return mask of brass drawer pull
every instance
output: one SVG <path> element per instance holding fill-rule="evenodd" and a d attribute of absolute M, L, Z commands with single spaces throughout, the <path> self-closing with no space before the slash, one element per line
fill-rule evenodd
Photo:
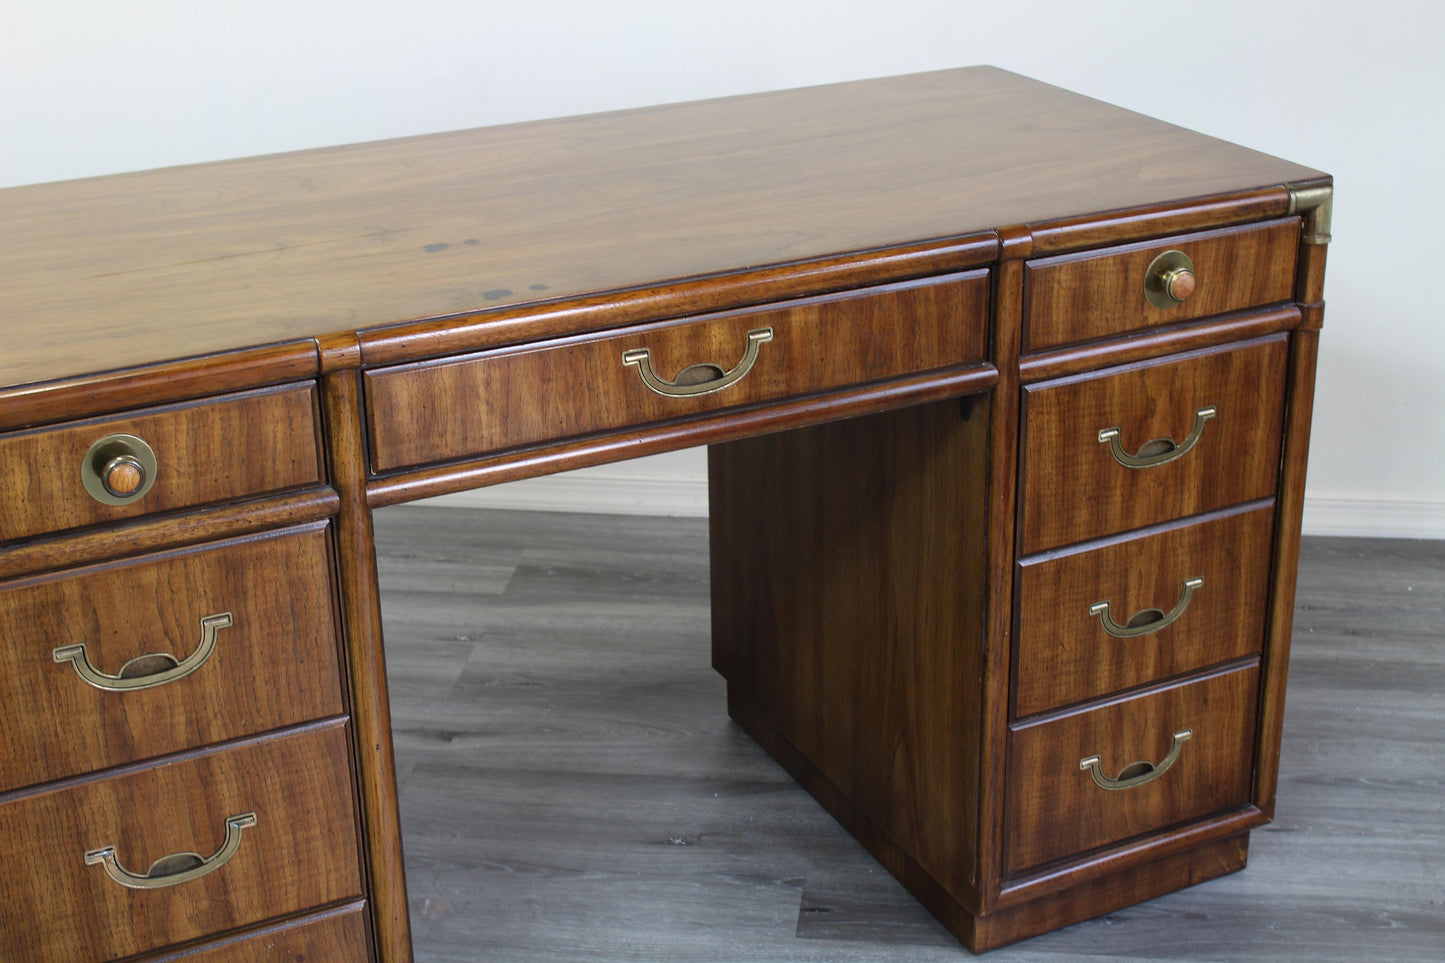
<path fill-rule="evenodd" d="M 82 459 L 81 468 L 82 483 L 87 492 L 99 502 L 109 505 L 123 505 L 138 500 L 149 491 L 157 476 L 158 465 L 154 450 L 143 440 L 133 434 L 111 434 L 93 443 Z"/>
<path fill-rule="evenodd" d="M 159 889 L 179 885 L 205 876 L 224 866 L 239 850 L 243 830 L 255 826 L 257 819 L 254 811 L 229 817 L 226 821 L 226 836 L 221 848 L 208 859 L 192 852 L 175 853 L 156 860 L 144 874 L 131 873 L 119 864 L 113 845 L 85 852 L 86 865 L 102 864 L 109 877 L 122 886 L 133 889 Z"/>
<path fill-rule="evenodd" d="M 1173 732 L 1171 747 L 1165 758 L 1158 765 L 1145 761 L 1135 762 L 1123 768 L 1116 779 L 1103 774 L 1100 756 L 1091 756 L 1081 759 L 1079 765 L 1080 770 L 1089 771 L 1094 781 L 1100 788 L 1111 791 L 1128 789 L 1143 785 L 1158 778 L 1168 771 L 1179 757 L 1182 745 L 1192 737 L 1192 728 Z"/>
<path fill-rule="evenodd" d="M 1119 464 L 1132 469 L 1143 469 L 1165 464 L 1180 458 L 1191 450 L 1201 439 L 1206 421 L 1215 417 L 1217 413 L 1215 405 L 1197 409 L 1195 423 L 1189 435 L 1178 444 L 1167 438 L 1154 439 L 1144 444 L 1137 453 L 1131 454 L 1123 448 L 1120 428 L 1116 426 L 1100 430 L 1098 434 L 1098 441 L 1102 444 L 1108 444 L 1113 457 Z"/>
<path fill-rule="evenodd" d="M 623 365 L 635 365 L 645 385 L 656 394 L 672 397 L 691 397 L 717 392 L 739 381 L 749 373 L 758 359 L 761 344 L 772 340 L 774 335 L 772 327 L 749 330 L 744 356 L 732 370 L 723 373 L 720 367 L 706 363 L 693 365 L 683 369 L 675 380 L 669 381 L 658 377 L 651 367 L 649 348 L 630 349 L 622 354 Z M 690 382 L 690 375 L 715 374 L 706 380 Z"/>
<path fill-rule="evenodd" d="M 1156 608 L 1146 608 L 1132 616 L 1122 625 L 1114 620 L 1110 612 L 1110 602 L 1106 600 L 1089 606 L 1089 614 L 1100 618 L 1102 626 L 1109 635 L 1118 638 L 1134 638 L 1160 630 L 1170 625 L 1181 617 L 1190 603 L 1193 593 L 1204 585 L 1202 577 L 1192 577 L 1184 581 L 1180 599 L 1167 614 Z"/>
<path fill-rule="evenodd" d="M 185 677 L 203 666 L 213 653 L 219 631 L 232 625 L 232 616 L 230 611 L 206 616 L 201 619 L 201 641 L 193 653 L 182 661 L 167 653 L 154 653 L 136 657 L 126 662 L 118 674 L 113 675 L 96 670 L 89 662 L 85 643 L 56 647 L 51 654 L 58 665 L 71 661 L 76 672 L 85 682 L 99 689 L 110 691 L 127 691 L 145 689 L 165 684 Z"/>

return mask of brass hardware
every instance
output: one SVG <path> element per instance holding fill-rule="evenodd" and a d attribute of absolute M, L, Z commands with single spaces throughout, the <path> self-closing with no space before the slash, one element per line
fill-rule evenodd
<path fill-rule="evenodd" d="M 1089 615 L 1100 617 L 1103 628 L 1110 635 L 1117 638 L 1134 638 L 1160 630 L 1170 625 L 1181 617 L 1188 606 L 1194 592 L 1203 586 L 1203 578 L 1191 577 L 1184 581 L 1181 595 L 1177 603 L 1167 614 L 1158 609 L 1152 608 L 1141 610 L 1122 625 L 1114 621 L 1110 613 L 1110 602 L 1106 600 L 1089 606 Z M 1140 621 L 1142 616 L 1154 615 L 1148 621 Z"/>
<path fill-rule="evenodd" d="M 1197 409 L 1195 423 L 1189 435 L 1180 444 L 1166 438 L 1152 440 L 1141 447 L 1138 453 L 1131 454 L 1124 449 L 1121 438 L 1121 430 L 1116 426 L 1100 430 L 1097 437 L 1100 444 L 1108 444 L 1113 458 L 1125 468 L 1138 469 L 1154 467 L 1171 462 L 1187 454 L 1201 439 L 1206 421 L 1215 417 L 1217 413 L 1216 406 L 1208 406 Z"/>
<path fill-rule="evenodd" d="M 704 395 L 719 391 L 741 380 L 750 372 L 758 358 L 761 344 L 773 340 L 774 333 L 771 327 L 749 330 L 744 356 L 733 369 L 724 373 L 715 365 L 695 365 L 683 371 L 704 368 L 719 372 L 718 376 L 695 383 L 682 383 L 686 380 L 681 374 L 671 382 L 657 376 L 652 369 L 649 349 L 644 348 L 625 351 L 622 357 L 623 364 L 636 366 L 645 385 L 656 394 L 672 397 L 687 397 Z"/>
<path fill-rule="evenodd" d="M 1158 778 L 1171 768 L 1179 756 L 1182 744 L 1192 738 L 1192 728 L 1173 732 L 1171 747 L 1165 758 L 1158 764 L 1142 761 L 1135 762 L 1123 768 L 1117 778 L 1108 777 L 1102 772 L 1101 757 L 1095 755 L 1081 759 L 1079 765 L 1080 771 L 1089 771 L 1095 783 L 1102 789 L 1114 791 L 1128 789 L 1143 785 Z"/>
<path fill-rule="evenodd" d="M 136 501 L 149 491 L 157 476 L 157 459 L 151 447 L 139 437 L 128 434 L 112 434 L 100 439 L 90 446 L 82 460 L 81 478 L 86 491 L 97 500 L 108 505 L 122 505 Z"/>
<path fill-rule="evenodd" d="M 102 864 L 110 878 L 125 888 L 148 890 L 171 887 L 204 877 L 225 865 L 239 849 L 243 829 L 256 826 L 257 818 L 254 811 L 230 817 L 226 821 L 226 836 L 221 848 L 210 857 L 205 858 L 196 853 L 188 852 L 172 854 L 156 860 L 144 874 L 132 873 L 120 865 L 113 845 L 85 852 L 85 865 Z"/>
<path fill-rule="evenodd" d="M 1146 270 L 1144 289 L 1146 299 L 1152 306 L 1162 309 L 1171 308 L 1187 299 L 1195 289 L 1197 281 L 1192 260 L 1180 250 L 1169 250 L 1160 254 L 1153 259 Z"/>
<path fill-rule="evenodd" d="M 130 691 L 155 687 L 183 678 L 200 668 L 210 657 L 214 651 L 219 630 L 233 625 L 230 611 L 201 618 L 201 641 L 193 653 L 181 662 L 168 653 L 154 653 L 133 658 L 125 663 L 118 674 L 112 675 L 94 669 L 88 660 L 85 643 L 56 647 L 51 655 L 57 664 L 71 662 L 76 672 L 85 682 L 99 689 L 110 691 Z"/>
<path fill-rule="evenodd" d="M 1302 214 L 1303 224 L 1302 243 L 1316 245 L 1325 245 L 1331 242 L 1332 200 L 1333 190 L 1331 185 L 1290 190 L 1289 214 Z"/>

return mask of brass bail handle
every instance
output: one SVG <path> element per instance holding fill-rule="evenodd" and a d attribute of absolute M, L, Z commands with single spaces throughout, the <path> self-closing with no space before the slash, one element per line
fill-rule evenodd
<path fill-rule="evenodd" d="M 649 348 L 632 349 L 623 353 L 622 360 L 623 366 L 636 366 L 645 386 L 657 394 L 670 397 L 690 397 L 704 395 L 720 391 L 741 380 L 751 371 L 759 356 L 761 344 L 772 341 L 775 335 L 772 327 L 749 330 L 744 355 L 734 368 L 714 378 L 696 383 L 680 384 L 680 378 L 669 381 L 658 376 L 652 367 Z"/>
<path fill-rule="evenodd" d="M 242 839 L 242 830 L 256 826 L 257 820 L 255 811 L 230 816 L 226 821 L 226 835 L 221 847 L 211 857 L 203 857 L 193 852 L 174 853 L 156 860 L 145 873 L 134 873 L 120 864 L 113 844 L 85 852 L 84 860 L 87 865 L 102 865 L 109 877 L 118 884 L 129 889 L 148 890 L 168 888 L 201 878 L 219 869 L 231 860 L 239 850 Z"/>
<path fill-rule="evenodd" d="M 1192 728 L 1173 732 L 1170 749 L 1164 759 L 1157 764 L 1146 761 L 1135 762 L 1123 768 L 1117 777 L 1109 777 L 1103 773 L 1100 755 L 1094 755 L 1081 759 L 1079 765 L 1080 770 L 1089 772 L 1098 788 L 1113 791 L 1125 790 L 1141 786 L 1161 777 L 1172 767 L 1179 757 L 1183 743 L 1193 738 Z"/>
<path fill-rule="evenodd" d="M 85 643 L 56 647 L 52 652 L 53 661 L 59 664 L 70 662 L 81 679 L 93 687 L 106 691 L 119 692 L 152 688 L 185 678 L 203 666 L 215 651 L 218 633 L 234 623 L 230 611 L 201 617 L 200 621 L 201 639 L 195 650 L 182 661 L 167 653 L 152 653 L 128 660 L 117 674 L 110 674 L 95 668 L 90 662 Z"/>

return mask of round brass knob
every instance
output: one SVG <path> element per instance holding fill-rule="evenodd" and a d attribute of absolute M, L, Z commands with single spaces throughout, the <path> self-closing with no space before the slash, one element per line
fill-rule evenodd
<path fill-rule="evenodd" d="M 86 491 L 97 500 L 108 505 L 123 505 L 137 500 L 146 494 L 153 484 L 157 473 L 157 462 L 154 452 L 144 440 L 130 434 L 113 434 L 105 437 L 92 444 L 82 460 L 81 478 Z"/>
<path fill-rule="evenodd" d="M 1181 251 L 1169 250 L 1155 257 L 1146 270 L 1144 293 L 1149 304 L 1161 309 L 1171 308 L 1187 299 L 1197 290 L 1198 282 L 1191 259 Z"/>

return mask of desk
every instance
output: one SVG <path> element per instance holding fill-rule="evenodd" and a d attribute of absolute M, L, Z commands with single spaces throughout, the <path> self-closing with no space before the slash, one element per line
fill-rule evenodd
<path fill-rule="evenodd" d="M 19 868 L 0 882 L 0 939 L 7 960 L 165 958 L 188 946 L 205 961 L 248 959 L 263 943 L 285 958 L 406 960 L 410 951 L 371 520 L 377 506 L 708 442 L 715 667 L 728 679 L 730 713 L 974 951 L 994 947 L 1244 867 L 1249 834 L 1273 808 L 1331 193 L 1328 176 L 991 68 L 972 68 L 0 191 L 0 701 L 10 711 L 0 758 L 0 846 Z"/>

